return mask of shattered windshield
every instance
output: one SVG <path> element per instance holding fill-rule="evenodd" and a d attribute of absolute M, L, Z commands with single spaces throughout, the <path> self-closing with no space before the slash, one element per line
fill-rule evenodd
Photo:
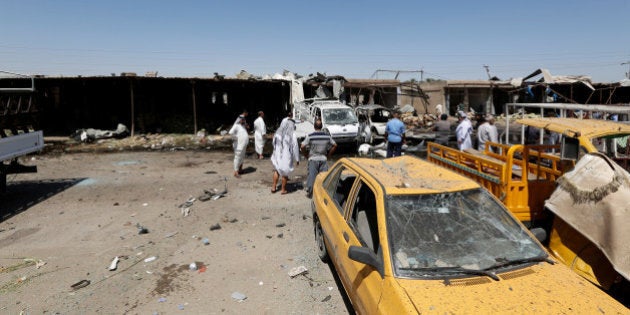
<path fill-rule="evenodd" d="M 386 123 L 390 118 L 390 111 L 385 109 L 377 109 L 375 110 L 374 110 L 371 116 L 372 122 L 377 123 Z"/>
<path fill-rule="evenodd" d="M 546 259 L 547 255 L 543 248 L 531 238 L 520 224 L 508 214 L 506 209 L 502 206 L 483 189 L 476 189 L 457 192 L 420 195 L 387 196 L 387 227 L 395 274 L 402 277 L 422 278 L 433 277 L 439 278 L 456 274 L 471 274 L 462 271 L 479 271 L 488 270 L 498 266 L 507 266 L 506 262 L 526 261 L 541 258 Z"/>
<path fill-rule="evenodd" d="M 322 119 L 324 124 L 342 124 L 340 125 L 349 124 L 353 124 L 358 122 L 358 120 L 351 108 L 333 108 L 331 109 L 327 109 L 323 110 L 323 115 Z"/>

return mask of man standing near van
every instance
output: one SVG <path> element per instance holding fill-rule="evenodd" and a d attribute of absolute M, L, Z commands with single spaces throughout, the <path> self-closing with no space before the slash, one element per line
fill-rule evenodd
<path fill-rule="evenodd" d="M 320 173 L 328 170 L 328 166 L 327 159 L 333 154 L 336 149 L 337 145 L 330 135 L 321 131 L 322 127 L 322 121 L 318 119 L 315 121 L 314 126 L 315 131 L 306 136 L 301 145 L 301 149 L 308 160 L 308 174 L 306 188 L 307 197 L 311 198 L 312 194 L 315 177 Z"/>
<path fill-rule="evenodd" d="M 387 140 L 387 158 L 401 155 L 402 146 L 405 141 L 405 126 L 403 122 L 398 119 L 400 114 L 398 110 L 393 112 L 393 118 L 388 121 L 386 125 L 385 133 L 385 137 Z"/>

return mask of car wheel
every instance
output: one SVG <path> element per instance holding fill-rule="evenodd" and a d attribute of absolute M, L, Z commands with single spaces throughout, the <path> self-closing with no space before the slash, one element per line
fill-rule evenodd
<path fill-rule="evenodd" d="M 315 241 L 316 241 L 318 255 L 321 260 L 325 263 L 329 261 L 329 256 L 325 244 L 323 231 L 319 220 L 317 216 L 313 216 L 314 224 Z"/>

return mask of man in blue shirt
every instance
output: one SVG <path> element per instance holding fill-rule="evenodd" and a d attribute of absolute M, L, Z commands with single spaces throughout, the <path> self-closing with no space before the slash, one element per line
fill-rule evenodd
<path fill-rule="evenodd" d="M 405 126 L 403 122 L 399 120 L 400 111 L 393 111 L 393 118 L 388 121 L 386 125 L 385 134 L 388 143 L 387 146 L 387 153 L 386 157 L 391 157 L 400 156 L 403 143 L 405 142 Z"/>

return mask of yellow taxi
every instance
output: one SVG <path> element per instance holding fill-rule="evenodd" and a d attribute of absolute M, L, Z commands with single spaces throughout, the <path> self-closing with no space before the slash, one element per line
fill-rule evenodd
<path fill-rule="evenodd" d="M 447 313 L 472 313 L 479 314 L 502 313 L 585 313 L 630 314 L 629 310 L 596 287 L 552 259 L 541 245 L 519 221 L 493 196 L 471 179 L 415 157 L 405 156 L 388 159 L 341 158 L 329 171 L 318 175 L 314 187 L 312 203 L 314 228 L 318 254 L 323 261 L 331 261 L 355 310 L 360 314 Z"/>

